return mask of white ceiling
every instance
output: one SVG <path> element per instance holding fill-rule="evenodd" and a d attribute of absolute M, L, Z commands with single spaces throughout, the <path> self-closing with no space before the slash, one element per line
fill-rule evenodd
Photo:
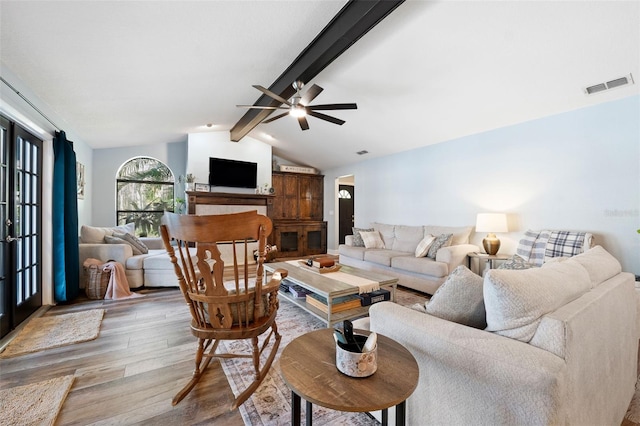
<path fill-rule="evenodd" d="M 313 103 L 357 102 L 359 110 L 328 112 L 347 121 L 339 126 L 309 117 L 310 130 L 302 132 L 294 118 L 288 117 L 256 127 L 249 135 L 272 145 L 277 156 L 323 170 L 567 111 L 640 93 L 640 83 L 588 96 L 583 93 L 583 88 L 632 73 L 637 82 L 640 77 L 640 1 L 410 1 L 405 2 L 312 81 L 326 89 Z M 343 6 L 345 1 L 1 1 L 0 6 L 0 58 L 4 66 L 17 76 L 91 147 L 102 148 L 184 141 L 188 133 L 202 131 L 205 123 L 214 123 L 217 131 L 228 131 L 246 111 L 234 105 L 255 103 L 260 94 L 251 84 L 270 85 Z M 366 156 L 355 155 L 360 150 L 370 151 Z"/>

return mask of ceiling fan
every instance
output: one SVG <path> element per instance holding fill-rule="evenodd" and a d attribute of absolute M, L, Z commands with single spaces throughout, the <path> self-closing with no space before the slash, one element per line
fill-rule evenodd
<path fill-rule="evenodd" d="M 308 130 L 309 126 L 306 117 L 307 115 L 321 119 L 335 124 L 342 125 L 346 121 L 318 112 L 320 110 L 338 110 L 357 109 L 356 103 L 347 103 L 316 105 L 309 105 L 324 89 L 314 83 L 302 96 L 301 91 L 304 84 L 298 80 L 292 85 L 296 92 L 290 101 L 285 99 L 264 87 L 259 85 L 252 86 L 271 98 L 287 106 L 267 106 L 245 105 L 237 105 L 237 107 L 254 109 L 273 110 L 288 110 L 288 111 L 262 121 L 262 123 L 269 123 L 285 116 L 290 115 L 296 117 L 302 130 Z"/>

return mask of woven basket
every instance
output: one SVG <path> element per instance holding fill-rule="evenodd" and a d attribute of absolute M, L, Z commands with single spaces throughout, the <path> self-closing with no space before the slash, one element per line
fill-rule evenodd
<path fill-rule="evenodd" d="M 87 297 L 91 299 L 104 299 L 110 278 L 110 271 L 103 271 L 102 267 L 97 265 L 91 265 L 84 268 L 86 277 L 85 290 Z"/>

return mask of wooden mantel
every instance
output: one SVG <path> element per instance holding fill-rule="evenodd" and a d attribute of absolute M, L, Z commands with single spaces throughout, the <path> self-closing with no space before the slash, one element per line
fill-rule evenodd
<path fill-rule="evenodd" d="M 266 209 L 266 215 L 270 217 L 273 205 L 274 195 L 251 194 L 233 193 L 211 192 L 187 191 L 188 209 L 188 214 L 203 214 L 197 211 L 197 206 L 247 206 L 248 208 L 255 207 L 263 207 L 259 210 Z M 208 211 L 204 214 L 216 214 L 217 213 Z"/>

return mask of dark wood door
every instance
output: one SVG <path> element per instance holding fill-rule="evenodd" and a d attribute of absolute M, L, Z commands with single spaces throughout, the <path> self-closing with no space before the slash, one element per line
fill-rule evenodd
<path fill-rule="evenodd" d="M 42 305 L 42 141 L 5 118 L 0 116 L 0 230 L 0 297 L 0 332 L 2 337 L 17 326 Z"/>
<path fill-rule="evenodd" d="M 284 173 L 273 173 L 272 178 L 272 185 L 274 189 L 274 193 L 275 197 L 273 201 L 273 214 L 272 219 L 278 220 L 281 219 L 297 219 L 299 213 L 298 192 L 298 180 L 297 175 L 295 175 Z"/>
<path fill-rule="evenodd" d="M 339 185 L 339 192 L 338 196 L 339 204 L 339 244 L 344 244 L 346 235 L 352 234 L 352 228 L 354 225 L 354 196 L 355 194 L 354 187 L 350 185 Z"/>

